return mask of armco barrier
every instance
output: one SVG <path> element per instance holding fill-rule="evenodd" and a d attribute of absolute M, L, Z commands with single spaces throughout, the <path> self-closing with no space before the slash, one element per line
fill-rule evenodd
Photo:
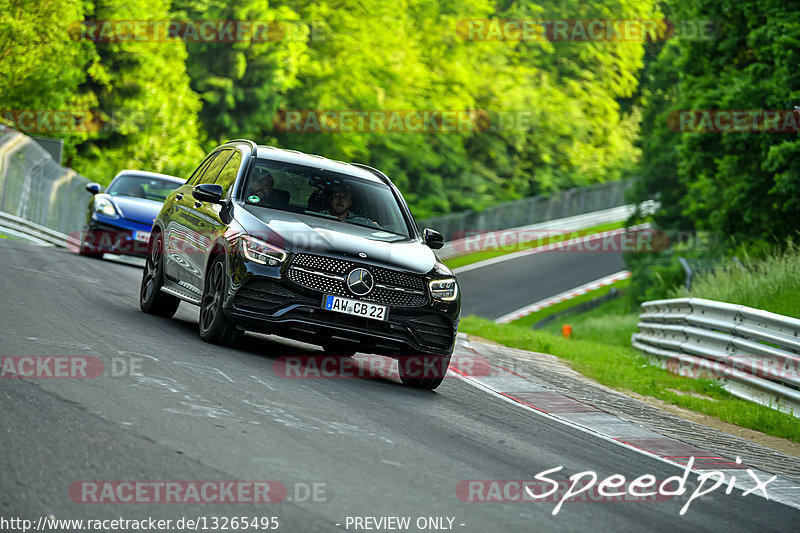
<path fill-rule="evenodd" d="M 719 379 L 726 390 L 739 397 L 773 407 L 800 417 L 800 320 L 753 308 L 698 298 L 681 298 L 644 302 L 637 332 L 632 335 L 632 346 L 648 354 L 660 358 L 665 367 L 683 376 Z"/>

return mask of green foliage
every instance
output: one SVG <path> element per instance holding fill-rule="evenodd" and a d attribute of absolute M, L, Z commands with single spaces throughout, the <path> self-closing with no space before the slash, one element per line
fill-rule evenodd
<path fill-rule="evenodd" d="M 226 4 L 207 0 L 177 0 L 173 2 L 171 16 L 177 20 L 256 21 L 264 25 L 255 27 L 244 39 L 233 42 L 187 42 L 187 69 L 191 79 L 191 86 L 202 98 L 201 121 L 208 133 L 207 150 L 232 138 L 269 139 L 274 115 L 279 106 L 286 102 L 286 91 L 298 84 L 297 71 L 306 60 L 309 29 L 288 6 L 271 7 L 266 0 L 237 0 Z"/>
<path fill-rule="evenodd" d="M 775 133 L 751 131 L 705 132 L 681 131 L 676 115 L 680 110 L 790 110 L 800 103 L 800 38 L 800 9 L 779 0 L 730 2 L 718 0 L 670 0 L 664 9 L 673 20 L 713 20 L 715 31 L 709 39 L 689 40 L 674 39 L 648 46 L 646 55 L 651 58 L 642 74 L 639 100 L 643 108 L 640 177 L 629 198 L 633 201 L 656 199 L 661 203 L 653 218 L 657 227 L 669 231 L 708 231 L 720 245 L 712 251 L 679 254 L 672 251 L 652 257 L 626 256 L 626 260 L 633 273 L 633 296 L 639 301 L 665 297 L 684 283 L 677 256 L 718 260 L 725 255 L 749 255 L 761 257 L 793 235 L 800 212 L 800 144 L 795 133 Z"/>
<path fill-rule="evenodd" d="M 707 40 L 674 40 L 661 48 L 643 76 L 642 100 L 645 106 L 642 141 L 643 157 L 640 185 L 636 196 L 640 199 L 656 197 L 662 203 L 655 222 L 672 229 L 699 229 L 712 231 L 727 241 L 745 245 L 767 241 L 778 244 L 793 232 L 800 212 L 800 144 L 796 134 L 734 131 L 721 133 L 681 132 L 677 121 L 669 122 L 670 114 L 682 110 L 790 110 L 800 103 L 800 37 L 800 8 L 779 0 L 749 0 L 738 2 L 715 0 L 673 0 L 668 3 L 675 19 L 712 19 L 715 25 L 714 37 Z"/>
<path fill-rule="evenodd" d="M 104 182 L 125 166 L 184 175 L 207 149 L 230 138 L 242 137 L 334 158 L 364 162 L 385 170 L 406 195 L 417 218 L 466 209 L 479 210 L 496 203 L 550 191 L 620 178 L 632 172 L 640 153 L 635 144 L 641 111 L 631 104 L 644 56 L 643 42 L 561 42 L 470 39 L 463 31 L 465 20 L 500 19 L 651 18 L 657 13 L 652 0 L 507 2 L 405 0 L 389 3 L 376 0 L 236 0 L 226 3 L 210 0 L 156 0 L 61 2 L 4 0 L 0 22 L 1 72 L 8 82 L 0 90 L 2 108 L 91 109 L 93 117 L 86 131 L 64 134 L 66 163 L 93 179 Z M 84 21 L 137 21 L 254 21 L 271 24 L 268 33 L 230 42 L 176 39 L 113 41 L 70 39 L 70 31 Z M 466 127 L 440 131 L 389 131 L 367 127 L 332 131 L 287 131 L 279 125 L 288 111 L 329 111 L 468 112 L 473 121 Z"/>
<path fill-rule="evenodd" d="M 631 284 L 631 296 L 636 304 L 646 301 L 666 298 L 675 287 L 684 285 L 685 279 L 685 272 L 678 259 L 679 255 L 672 250 L 662 252 L 645 254 L 646 253 L 623 253 L 628 268 L 632 271 Z"/>
<path fill-rule="evenodd" d="M 7 111 L 38 110 L 44 109 L 65 110 L 75 88 L 85 77 L 83 67 L 92 47 L 71 39 L 65 21 L 77 21 L 83 17 L 83 3 L 78 0 L 66 0 L 55 2 L 40 0 L 0 0 L 0 102 L 0 110 Z"/>
<path fill-rule="evenodd" d="M 745 258 L 738 263 L 730 262 L 720 265 L 719 269 L 698 276 L 690 291 L 683 289 L 676 289 L 671 292 L 670 297 L 693 296 L 721 301 L 770 311 L 776 313 L 800 318 L 800 248 L 790 241 L 784 251 L 774 251 L 763 259 Z"/>
<path fill-rule="evenodd" d="M 192 170 L 203 155 L 200 145 L 201 135 L 197 117 L 201 101 L 190 88 L 185 66 L 186 54 L 184 43 L 177 41 L 116 41 L 95 43 L 97 54 L 89 70 L 89 79 L 79 87 L 76 99 L 95 110 L 101 127 L 77 140 L 75 158 L 71 163 L 79 172 L 101 183 L 106 183 L 122 168 L 135 168 L 183 176 Z M 168 20 L 168 2 L 164 0 L 134 0 L 121 4 L 99 0 L 86 15 L 94 20 Z"/>
<path fill-rule="evenodd" d="M 216 8 L 212 3 L 180 0 L 173 8 L 176 16 L 218 18 L 275 19 L 297 21 L 310 28 L 303 42 L 280 40 L 256 46 L 246 43 L 210 43 L 190 47 L 188 67 L 193 87 L 203 99 L 202 119 L 212 141 L 243 135 L 265 142 L 339 159 L 361 161 L 384 170 L 404 192 L 417 218 L 463 209 L 481 210 L 489 205 L 542 192 L 618 178 L 630 172 L 639 154 L 634 144 L 639 112 L 623 111 L 618 100 L 630 97 L 636 87 L 636 73 L 642 65 L 643 43 L 558 43 L 468 40 L 459 28 L 466 19 L 551 17 L 574 18 L 575 13 L 606 18 L 608 7 L 602 2 L 547 2 L 541 6 L 528 5 L 496 6 L 487 0 L 464 2 L 409 0 L 391 3 L 369 0 L 289 1 L 267 7 L 265 2 L 235 2 L 232 7 Z M 456 131 L 389 131 L 359 127 L 334 131 L 285 131 L 276 126 L 287 111 L 465 111 L 492 119 L 488 126 Z M 619 17 L 645 18 L 653 14 L 651 1 L 618 2 Z"/>

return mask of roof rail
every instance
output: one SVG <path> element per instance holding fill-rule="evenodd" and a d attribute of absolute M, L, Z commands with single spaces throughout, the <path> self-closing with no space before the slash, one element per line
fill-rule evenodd
<path fill-rule="evenodd" d="M 254 141 L 247 139 L 234 139 L 227 141 L 225 144 L 240 142 L 244 142 L 248 144 L 250 146 L 251 150 L 251 154 L 252 154 L 256 153 L 257 149 L 257 145 Z"/>

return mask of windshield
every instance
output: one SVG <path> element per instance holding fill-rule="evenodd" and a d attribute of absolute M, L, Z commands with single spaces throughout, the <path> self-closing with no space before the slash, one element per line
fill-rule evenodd
<path fill-rule="evenodd" d="M 172 181 L 158 178 L 135 175 L 124 175 L 117 178 L 109 187 L 106 193 L 115 196 L 126 196 L 150 199 L 160 201 L 164 201 L 169 194 L 181 184 Z"/>
<path fill-rule="evenodd" d="M 400 236 L 409 238 L 409 229 L 390 187 L 383 183 L 372 182 L 344 174 L 322 169 L 266 160 L 257 160 L 245 184 L 243 199 L 247 205 L 275 209 L 304 214 L 378 230 L 388 233 L 382 237 Z"/>

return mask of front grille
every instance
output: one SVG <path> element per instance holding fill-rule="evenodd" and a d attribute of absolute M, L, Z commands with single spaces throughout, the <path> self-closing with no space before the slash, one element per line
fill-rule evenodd
<path fill-rule="evenodd" d="M 239 309 L 267 313 L 273 313 L 289 304 L 299 304 L 319 305 L 318 301 L 303 295 L 294 293 L 288 290 L 280 284 L 269 280 L 261 279 L 254 279 L 243 286 L 237 293 L 234 300 L 234 306 Z"/>
<path fill-rule="evenodd" d="M 438 348 L 447 348 L 452 344 L 454 336 L 453 325 L 451 321 L 446 317 L 435 313 L 426 313 L 426 314 L 407 316 L 400 319 L 402 324 L 413 330 L 421 343 L 430 346 Z"/>
<path fill-rule="evenodd" d="M 306 254 L 298 254 L 293 260 L 288 272 L 289 279 L 304 287 L 325 293 L 347 297 L 354 297 L 346 288 L 345 277 L 352 269 L 359 267 L 365 268 L 372 273 L 377 286 L 367 295 L 359 299 L 396 307 L 416 307 L 425 305 L 427 298 L 425 291 L 425 284 L 421 277 L 384 268 L 344 260 Z"/>

